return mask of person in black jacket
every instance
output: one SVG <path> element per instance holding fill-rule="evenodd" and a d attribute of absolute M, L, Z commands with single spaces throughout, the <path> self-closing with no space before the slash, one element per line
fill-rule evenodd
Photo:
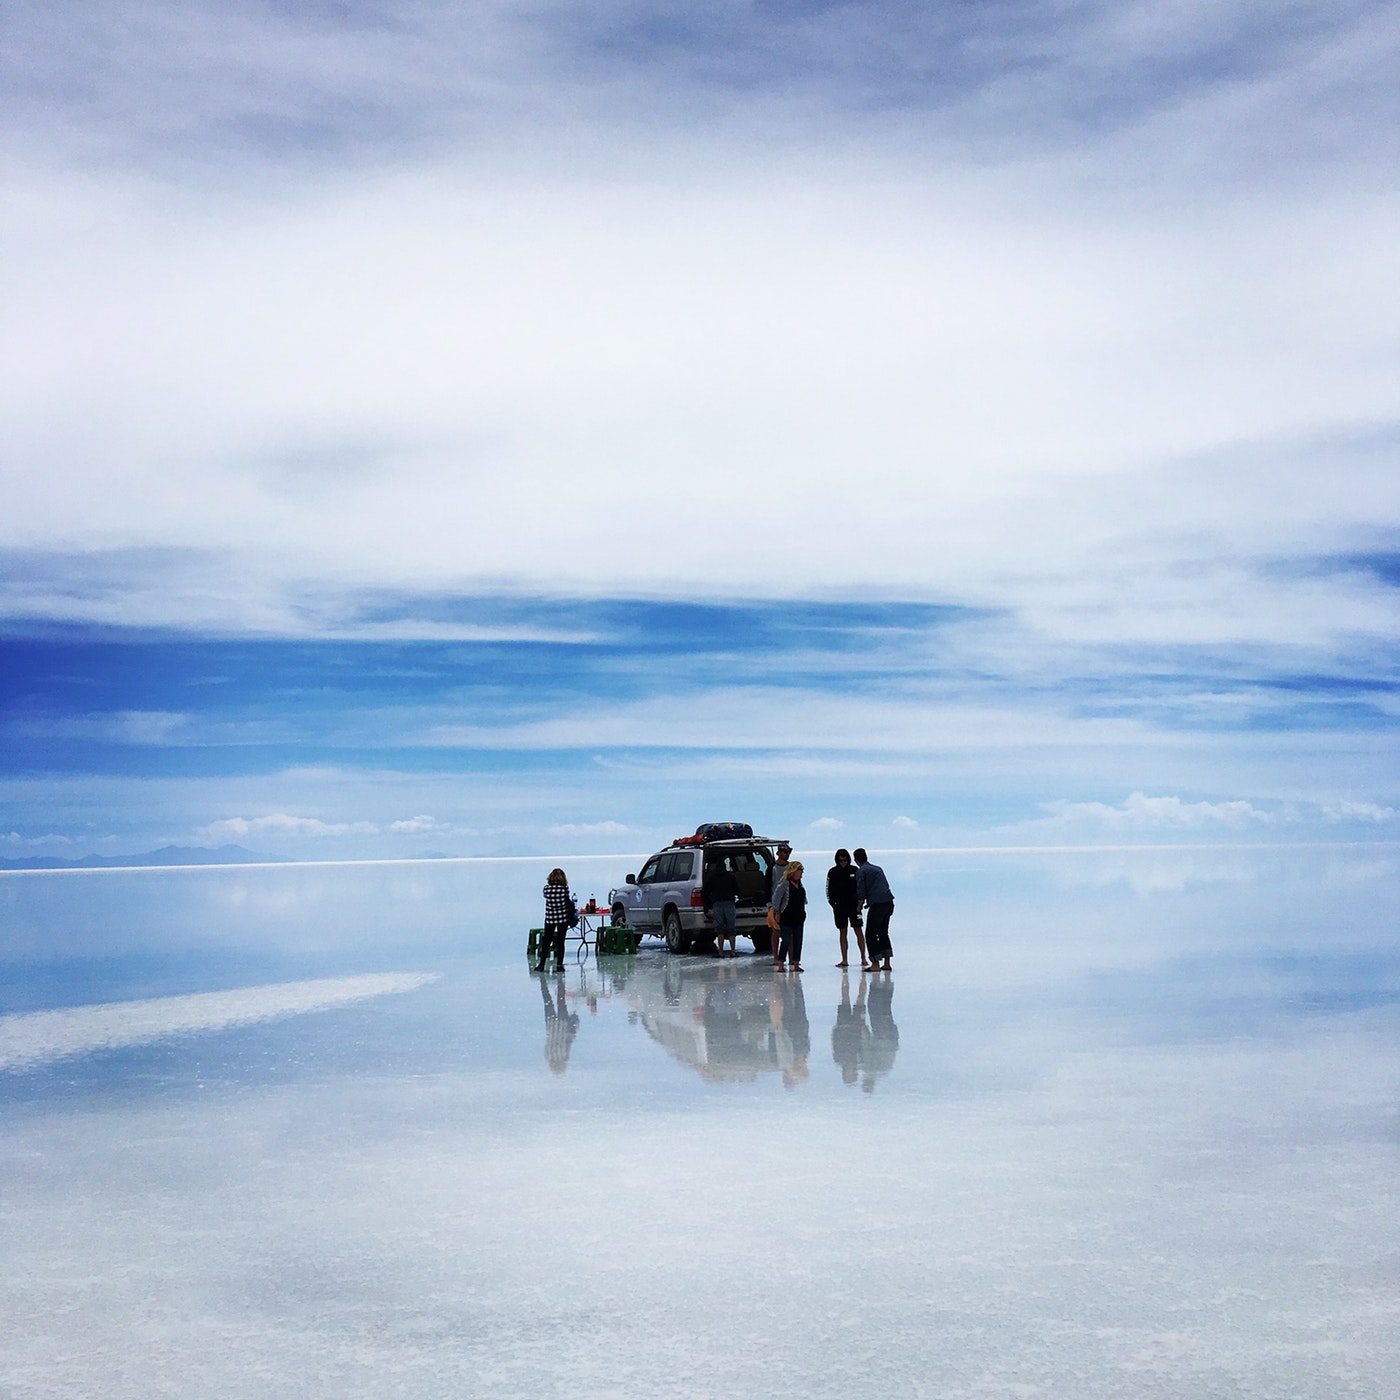
<path fill-rule="evenodd" d="M 839 932 L 840 960 L 836 966 L 843 969 L 848 966 L 848 925 L 854 931 L 858 944 L 862 969 L 868 968 L 866 945 L 857 889 L 857 872 L 851 861 L 851 855 L 844 847 L 834 852 L 835 863 L 828 872 L 826 884 L 826 898 L 833 911 L 836 926 Z"/>
<path fill-rule="evenodd" d="M 729 944 L 729 957 L 737 957 L 737 900 L 739 893 L 737 877 L 729 867 L 728 860 L 721 859 L 706 862 L 702 884 L 702 895 L 705 909 L 712 917 L 715 930 L 716 956 L 724 958 L 726 938 Z"/>

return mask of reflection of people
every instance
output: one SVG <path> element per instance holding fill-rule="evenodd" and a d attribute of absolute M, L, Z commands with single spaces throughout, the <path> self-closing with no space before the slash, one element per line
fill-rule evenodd
<path fill-rule="evenodd" d="M 770 1030 L 769 1035 L 769 1053 L 781 1072 L 785 1088 L 794 1088 L 809 1077 L 810 1027 L 801 980 L 774 976 L 769 1003 Z"/>
<path fill-rule="evenodd" d="M 836 926 L 839 932 L 840 960 L 836 966 L 845 969 L 848 965 L 848 924 L 853 930 L 857 939 L 862 969 L 868 966 L 865 937 L 859 910 L 859 899 L 857 893 L 857 872 L 851 862 L 850 853 L 842 847 L 834 855 L 835 864 L 829 869 L 826 885 L 826 898 L 833 911 Z"/>
<path fill-rule="evenodd" d="M 775 958 L 775 966 L 781 966 L 785 959 L 790 970 L 803 971 L 800 961 L 802 949 L 806 910 L 806 891 L 802 884 L 803 864 L 794 860 L 787 866 L 783 883 L 774 891 L 773 906 L 778 913 L 780 940 Z"/>
<path fill-rule="evenodd" d="M 729 942 L 729 957 L 737 957 L 737 900 L 739 893 L 738 881 L 727 860 L 719 859 L 706 864 L 702 886 L 702 892 L 705 908 L 712 916 L 715 930 L 716 956 L 725 957 L 725 941 Z"/>
<path fill-rule="evenodd" d="M 877 1079 L 889 1073 L 893 1066 L 899 1044 L 899 1032 L 892 1015 L 893 983 L 887 976 L 873 976 L 869 996 L 869 1040 L 867 1044 L 862 1087 L 865 1092 L 872 1092 Z"/>
<path fill-rule="evenodd" d="M 853 854 L 857 865 L 857 899 L 867 907 L 866 940 L 872 969 L 891 971 L 892 948 L 889 935 L 889 925 L 894 907 L 893 896 L 883 870 L 871 862 L 864 848 L 857 848 Z"/>
<path fill-rule="evenodd" d="M 564 977 L 561 969 L 557 976 L 555 996 L 552 997 L 545 977 L 541 974 L 538 978 L 544 1005 L 545 1035 L 545 1056 L 551 1070 L 557 1074 L 563 1074 L 567 1069 L 572 1045 L 578 1029 L 579 1017 L 567 1009 Z"/>
<path fill-rule="evenodd" d="M 758 1028 L 755 1024 L 757 1015 L 763 1008 L 752 1000 L 735 967 L 727 966 L 711 971 L 715 981 L 708 983 L 701 1014 L 704 1031 L 704 1060 L 697 1068 L 704 1078 L 720 1080 L 753 1076 L 744 1072 L 753 1054 L 751 1043 Z"/>
<path fill-rule="evenodd" d="M 865 1061 L 870 1032 L 866 1022 L 866 1002 L 867 980 L 863 975 L 860 980 L 855 1005 L 851 1005 L 849 976 L 843 973 L 841 989 L 841 1001 L 837 1009 L 836 1022 L 832 1032 L 832 1052 L 834 1061 L 840 1066 L 843 1083 L 850 1085 L 856 1084 Z"/>
<path fill-rule="evenodd" d="M 539 958 L 534 970 L 541 972 L 552 953 L 557 968 L 563 968 L 566 934 L 569 926 L 570 906 L 567 876 L 563 870 L 556 867 L 549 873 L 543 892 L 545 904 L 544 933 L 539 952 Z"/>

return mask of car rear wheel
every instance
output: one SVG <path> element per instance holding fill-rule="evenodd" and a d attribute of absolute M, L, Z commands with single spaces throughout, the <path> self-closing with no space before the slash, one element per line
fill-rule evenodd
<path fill-rule="evenodd" d="M 772 931 L 765 925 L 753 929 L 751 936 L 756 954 L 771 954 L 773 947 L 773 938 Z"/>
<path fill-rule="evenodd" d="M 689 940 L 682 926 L 679 915 L 676 911 L 672 910 L 666 914 L 663 926 L 664 938 L 668 949 L 671 953 L 682 954 L 689 951 Z"/>

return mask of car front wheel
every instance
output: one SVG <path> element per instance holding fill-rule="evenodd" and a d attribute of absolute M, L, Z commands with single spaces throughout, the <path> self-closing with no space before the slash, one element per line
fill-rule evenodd
<path fill-rule="evenodd" d="M 673 910 L 667 913 L 663 927 L 664 937 L 668 950 L 672 953 L 682 954 L 689 950 L 689 941 L 682 926 L 678 912 Z"/>

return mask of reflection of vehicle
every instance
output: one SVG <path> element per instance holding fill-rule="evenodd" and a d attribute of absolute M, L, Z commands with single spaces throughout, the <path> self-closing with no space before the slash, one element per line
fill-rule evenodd
<path fill-rule="evenodd" d="M 699 833 L 694 837 L 683 838 L 650 858 L 638 874 L 627 874 L 624 884 L 608 893 L 614 923 L 625 923 L 643 933 L 661 933 L 670 952 L 712 951 L 714 924 L 703 908 L 702 883 L 704 862 L 726 859 L 738 880 L 737 932 L 753 941 L 756 952 L 771 951 L 771 938 L 766 921 L 777 842 L 773 839 L 746 835 L 706 839 Z"/>
<path fill-rule="evenodd" d="M 790 1087 L 807 1079 L 810 1031 L 800 977 L 775 973 L 769 961 L 680 961 L 644 952 L 625 976 L 616 978 L 615 987 L 654 1041 L 706 1079 L 732 1082 L 753 1080 L 768 1072 L 780 1073 Z"/>

